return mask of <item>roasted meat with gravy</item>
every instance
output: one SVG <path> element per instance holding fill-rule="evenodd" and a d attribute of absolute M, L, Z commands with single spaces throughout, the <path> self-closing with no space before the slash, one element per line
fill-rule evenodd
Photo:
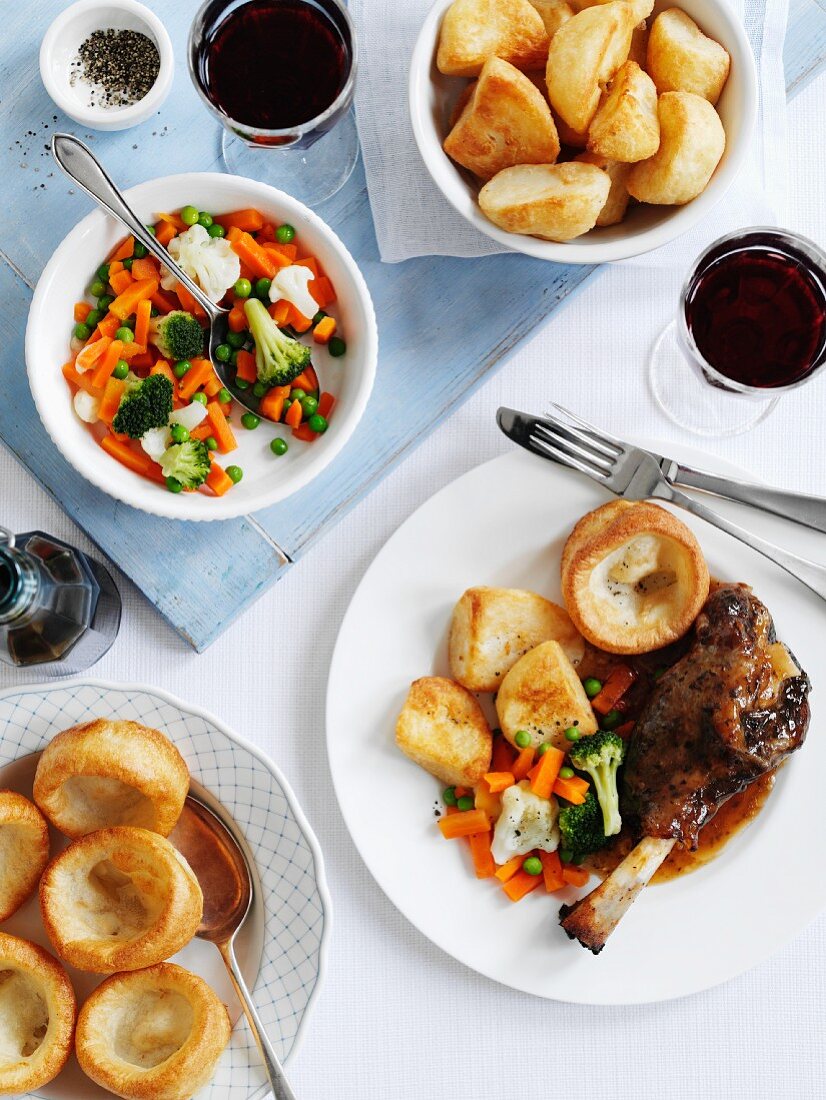
<path fill-rule="evenodd" d="M 745 584 L 725 584 L 713 590 L 695 622 L 693 643 L 687 653 L 657 682 L 637 721 L 627 753 L 622 782 L 622 814 L 644 838 L 596 890 L 572 906 L 560 909 L 561 923 L 568 935 L 598 954 L 608 936 L 675 844 L 695 849 L 700 829 L 713 817 L 720 805 L 803 745 L 809 721 L 809 679 L 776 636 L 770 613 Z"/>

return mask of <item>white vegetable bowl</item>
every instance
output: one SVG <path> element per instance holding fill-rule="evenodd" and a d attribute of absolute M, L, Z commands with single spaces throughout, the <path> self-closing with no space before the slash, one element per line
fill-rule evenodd
<path fill-rule="evenodd" d="M 506 232 L 488 220 L 477 205 L 479 182 L 453 162 L 442 149 L 454 105 L 467 80 L 443 76 L 436 67 L 435 59 L 442 19 L 453 0 L 436 0 L 422 27 L 412 57 L 409 81 L 409 106 L 414 134 L 421 156 L 436 185 L 459 213 L 482 233 L 508 249 L 555 262 L 593 264 L 623 259 L 653 250 L 677 238 L 698 223 L 721 199 L 745 163 L 755 125 L 758 100 L 756 68 L 745 28 L 726 0 L 657 0 L 651 18 L 664 9 L 675 6 L 685 11 L 708 35 L 721 43 L 731 55 L 731 72 L 717 106 L 726 134 L 726 150 L 705 192 L 684 206 L 633 205 L 623 223 L 593 230 L 568 242 L 558 243 Z"/>
<path fill-rule="evenodd" d="M 185 520 L 221 520 L 254 512 L 280 501 L 308 484 L 332 462 L 348 441 L 365 410 L 374 382 L 378 349 L 377 323 L 369 290 L 352 256 L 334 232 L 302 203 L 265 184 L 221 173 L 182 174 L 145 182 L 125 192 L 127 199 L 142 220 L 191 204 L 215 214 L 254 206 L 275 223 L 292 223 L 303 251 L 316 257 L 336 289 L 337 301 L 329 310 L 337 318 L 348 348 L 344 357 L 332 358 L 325 347 L 312 343 L 313 359 L 322 389 L 332 392 L 337 400 L 326 432 L 310 444 L 294 440 L 289 429 L 262 419 L 259 427 L 249 432 L 240 425 L 241 407 L 233 408 L 232 422 L 239 449 L 219 458 L 223 465 L 239 465 L 244 478 L 221 498 L 199 492 L 175 494 L 129 470 L 101 449 L 87 425 L 77 416 L 60 366 L 68 360 L 74 303 L 85 298 L 96 271 L 125 233 L 121 225 L 97 209 L 84 218 L 56 249 L 39 279 L 30 308 L 25 343 L 28 377 L 37 410 L 52 440 L 70 464 L 92 484 L 120 501 L 156 515 Z M 289 452 L 277 458 L 268 446 L 276 435 L 286 438 Z"/>

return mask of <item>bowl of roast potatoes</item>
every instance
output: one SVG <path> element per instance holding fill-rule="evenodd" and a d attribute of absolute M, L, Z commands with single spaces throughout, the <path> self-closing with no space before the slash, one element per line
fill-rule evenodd
<path fill-rule="evenodd" d="M 410 106 L 414 135 L 427 169 L 449 202 L 484 234 L 512 250 L 559 262 L 596 263 L 638 255 L 666 244 L 691 228 L 719 201 L 746 160 L 759 101 L 754 60 L 744 27 L 723 0 L 607 0 L 437 0 L 422 27 L 410 65 Z"/>

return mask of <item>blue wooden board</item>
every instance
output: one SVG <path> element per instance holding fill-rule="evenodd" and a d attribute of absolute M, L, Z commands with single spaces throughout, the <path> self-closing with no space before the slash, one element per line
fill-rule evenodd
<path fill-rule="evenodd" d="M 173 91 L 157 116 L 133 130 L 111 134 L 87 132 L 62 115 L 44 92 L 36 65 L 39 42 L 50 22 L 65 5 L 58 0 L 7 6 L 0 60 L 0 170 L 5 181 L 5 214 L 0 242 L 0 289 L 7 305 L 0 320 L 4 401 L 0 403 L 0 438 L 193 647 L 202 651 L 268 586 L 289 568 L 278 548 L 294 561 L 509 356 L 522 338 L 547 319 L 594 274 L 595 268 L 549 264 L 514 254 L 476 259 L 422 258 L 391 266 L 380 263 L 361 165 L 343 190 L 318 212 L 335 228 L 359 263 L 374 297 L 381 335 L 380 365 L 374 394 L 366 416 L 342 455 L 310 488 L 253 517 L 206 525 L 176 523 L 141 514 L 92 488 L 65 463 L 41 427 L 28 390 L 23 363 L 23 334 L 31 291 L 56 244 L 90 208 L 89 200 L 75 192 L 51 162 L 47 143 L 56 128 L 76 133 L 93 147 L 122 187 L 178 171 L 221 170 L 218 132 L 192 89 L 184 64 L 186 35 L 195 7 L 168 0 L 151 0 L 171 35 L 178 63 Z M 815 0 L 792 0 L 786 55 L 787 84 L 791 95 L 806 85 L 826 58 L 826 14 Z M 502 284 L 509 287 L 508 309 L 478 308 L 500 300 Z M 203 601 L 204 581 L 212 579 L 210 602 Z M 179 568 L 183 552 L 190 569 Z"/>

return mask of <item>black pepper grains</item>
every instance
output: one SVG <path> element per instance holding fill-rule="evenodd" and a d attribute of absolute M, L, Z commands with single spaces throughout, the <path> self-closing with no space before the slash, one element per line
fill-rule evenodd
<path fill-rule="evenodd" d="M 160 69 L 160 55 L 154 43 L 147 35 L 135 31 L 110 29 L 95 31 L 82 43 L 72 63 L 70 81 L 73 86 L 80 80 L 91 86 L 89 105 L 97 107 L 123 107 L 139 101 L 149 92 L 156 80 Z"/>

